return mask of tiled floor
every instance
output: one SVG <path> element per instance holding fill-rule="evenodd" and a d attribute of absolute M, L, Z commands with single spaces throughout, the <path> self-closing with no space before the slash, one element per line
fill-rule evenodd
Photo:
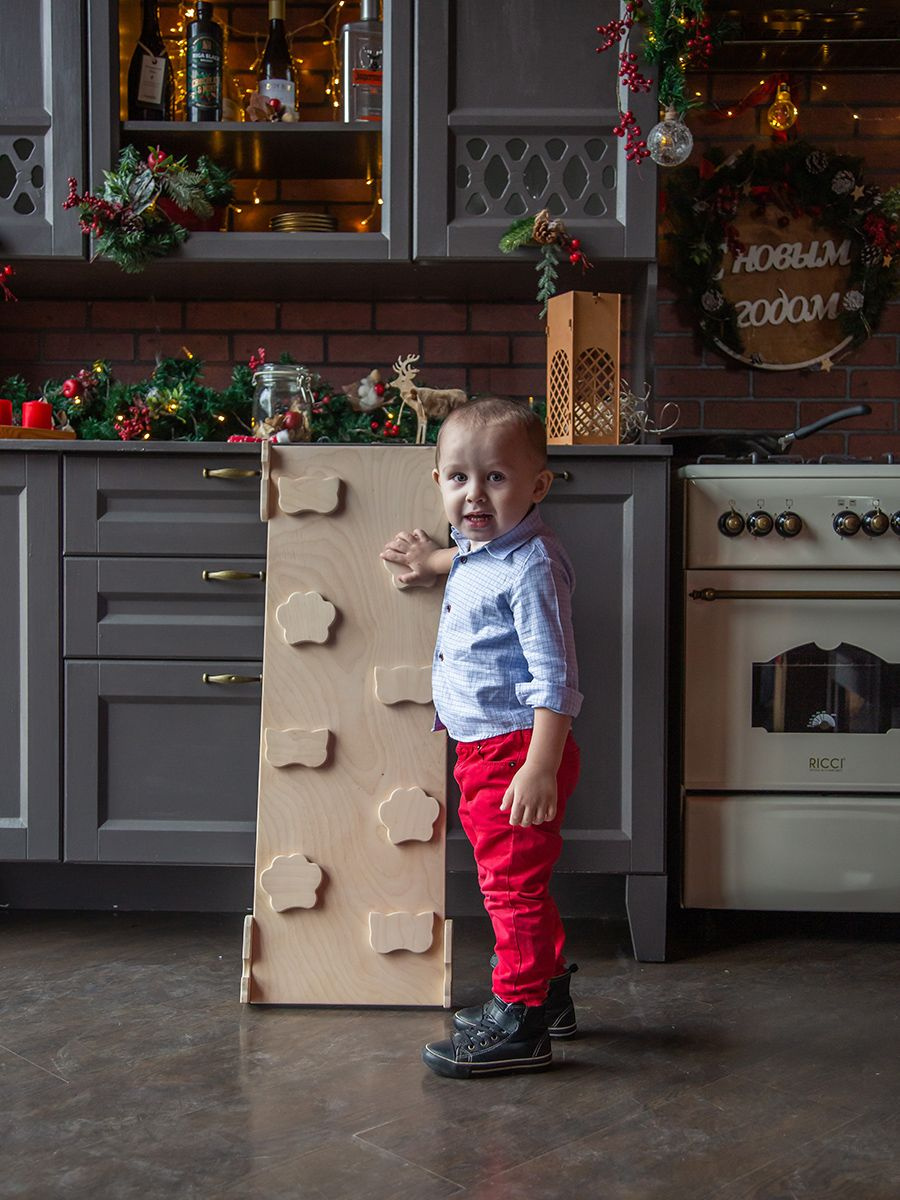
<path fill-rule="evenodd" d="M 632 961 L 624 924 L 581 922 L 570 927 L 581 1035 L 554 1047 L 555 1069 L 542 1075 L 453 1082 L 430 1074 L 419 1062 L 419 1046 L 447 1026 L 443 1012 L 242 1008 L 236 1001 L 240 971 L 240 916 L 6 913 L 0 919 L 0 1197 L 202 1200 L 424 1200 L 457 1195 L 478 1200 L 656 1200 L 897 1200 L 900 1195 L 900 919 L 753 918 L 733 914 L 697 925 L 673 963 L 648 965 Z M 486 983 L 489 939 L 484 922 L 470 918 L 455 927 L 456 1001 L 474 1003 Z"/>

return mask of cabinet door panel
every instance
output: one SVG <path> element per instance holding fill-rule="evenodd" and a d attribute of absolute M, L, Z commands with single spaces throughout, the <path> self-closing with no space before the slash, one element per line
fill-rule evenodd
<path fill-rule="evenodd" d="M 218 555 L 265 556 L 266 531 L 259 517 L 259 467 L 254 458 L 211 454 L 147 458 L 138 462 L 131 456 L 68 457 L 65 466 L 66 513 L 64 534 L 66 554 L 141 555 Z M 247 472 L 240 477 L 222 478 L 203 473 L 223 469 Z"/>
<path fill-rule="evenodd" d="M 59 550 L 58 514 L 59 464 L 54 455 L 3 454 L 0 463 L 0 703 L 4 723 L 0 743 L 0 859 L 57 859 L 59 855 L 59 781 L 58 746 L 59 668 L 58 658 Z"/>
<path fill-rule="evenodd" d="M 60 208 L 68 193 L 67 177 L 84 178 L 82 123 L 82 0 L 0 0 L 0 236 L 6 254 L 83 257 L 84 241 L 75 212 Z"/>
<path fill-rule="evenodd" d="M 246 864 L 253 862 L 258 763 L 260 686 L 258 682 L 221 685 L 203 682 L 203 675 L 259 675 L 261 664 L 235 661 L 199 661 L 187 663 L 107 662 L 69 662 L 66 666 L 66 735 L 65 856 L 67 861 L 98 862 Z"/>
<path fill-rule="evenodd" d="M 554 7 L 539 0 L 520 0 L 515 6 L 472 0 L 450 0 L 443 5 L 417 0 L 414 233 L 414 256 L 500 257 L 497 241 L 513 219 L 547 208 L 576 232 L 593 258 L 653 258 L 655 254 L 655 168 L 645 162 L 639 171 L 625 163 L 624 142 L 610 132 L 619 120 L 615 102 L 616 53 L 595 54 L 594 26 L 620 14 L 618 0 L 570 0 Z M 629 104 L 645 131 L 657 120 L 653 95 L 630 95 Z"/>
<path fill-rule="evenodd" d="M 67 558 L 64 570 L 66 603 L 64 653 L 68 657 L 193 659 L 202 656 L 260 659 L 263 645 L 265 559 L 234 559 L 210 556 L 200 559 Z M 248 578 L 214 578 L 225 573 L 252 576 Z"/>

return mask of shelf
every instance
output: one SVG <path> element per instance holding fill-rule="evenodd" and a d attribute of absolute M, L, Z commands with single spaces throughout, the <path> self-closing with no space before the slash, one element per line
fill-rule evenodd
<path fill-rule="evenodd" d="M 193 161 L 201 154 L 206 154 L 243 177 L 308 179 L 340 178 L 347 179 L 364 177 L 379 164 L 381 126 L 363 123 L 301 122 L 287 124 L 260 122 L 149 122 L 129 121 L 122 124 L 122 144 L 131 144 L 140 150 L 157 145 L 178 157 L 186 155 Z"/>

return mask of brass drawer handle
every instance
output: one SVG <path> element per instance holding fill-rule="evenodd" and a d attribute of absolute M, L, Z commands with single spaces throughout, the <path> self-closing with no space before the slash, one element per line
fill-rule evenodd
<path fill-rule="evenodd" d="M 553 478 L 562 480 L 567 482 L 571 481 L 572 477 L 571 473 L 565 470 L 558 472 L 553 472 Z"/>
<path fill-rule="evenodd" d="M 203 467 L 202 474 L 204 478 L 239 479 L 257 477 L 261 476 L 261 471 L 257 469 L 223 468 L 212 469 Z"/>
<path fill-rule="evenodd" d="M 206 684 L 231 685 L 253 683 L 260 683 L 262 679 L 262 675 L 256 675 L 212 674 L 204 673 L 201 680 Z"/>
<path fill-rule="evenodd" d="M 205 581 L 223 581 L 264 580 L 266 576 L 266 571 L 250 572 L 228 569 L 214 571 L 202 570 L 202 579 Z"/>

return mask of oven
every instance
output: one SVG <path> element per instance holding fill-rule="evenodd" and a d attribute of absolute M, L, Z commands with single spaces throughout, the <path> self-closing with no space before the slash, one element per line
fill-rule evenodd
<path fill-rule="evenodd" d="M 900 466 L 791 464 L 736 467 L 702 465 L 681 471 L 686 491 L 683 705 L 683 903 L 688 907 L 850 911 L 900 911 Z"/>

